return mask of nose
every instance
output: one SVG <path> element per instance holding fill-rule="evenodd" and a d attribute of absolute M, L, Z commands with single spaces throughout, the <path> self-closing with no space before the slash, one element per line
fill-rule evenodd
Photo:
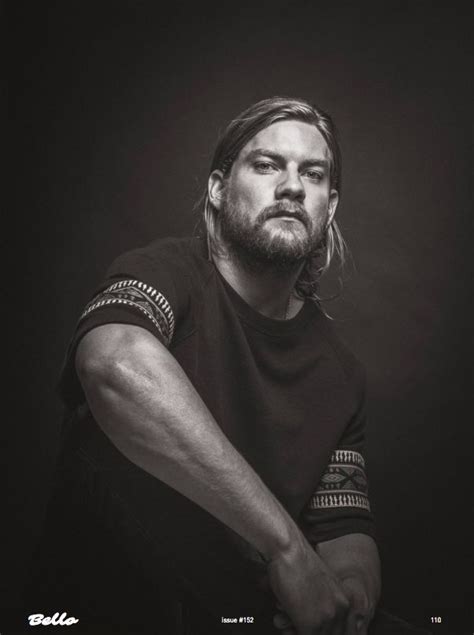
<path fill-rule="evenodd" d="M 306 194 L 303 183 L 298 170 L 287 169 L 286 171 L 282 173 L 282 177 L 277 186 L 275 194 L 277 199 L 287 198 L 291 200 L 295 200 L 301 203 L 304 201 Z"/>

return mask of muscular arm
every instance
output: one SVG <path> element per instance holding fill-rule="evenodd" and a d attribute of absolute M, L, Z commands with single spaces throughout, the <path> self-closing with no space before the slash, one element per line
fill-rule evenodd
<path fill-rule="evenodd" d="M 93 329 L 81 340 L 76 355 L 76 367 L 92 413 L 105 433 L 122 453 L 137 465 L 195 502 L 243 537 L 261 553 L 267 562 L 270 586 L 299 633 L 305 635 L 313 632 L 315 626 L 332 629 L 331 634 L 344 633 L 345 616 L 348 604 L 335 576 L 312 549 L 289 515 L 223 433 L 175 359 L 159 341 L 144 329 L 129 325 L 109 324 Z"/>
<path fill-rule="evenodd" d="M 358 627 L 357 633 L 364 635 L 373 615 L 380 596 L 381 588 L 381 582 L 380 561 L 377 547 L 374 541 L 370 536 L 359 533 L 354 533 L 320 543 L 316 547 L 316 551 L 324 561 L 338 577 L 351 604 L 349 620 Z"/>

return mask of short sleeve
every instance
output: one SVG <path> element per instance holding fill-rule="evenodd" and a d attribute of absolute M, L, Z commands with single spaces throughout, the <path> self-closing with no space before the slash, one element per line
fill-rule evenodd
<path fill-rule="evenodd" d="M 175 339 L 177 326 L 189 321 L 190 289 L 189 277 L 186 265 L 189 259 L 185 244 L 176 239 L 168 239 L 154 243 L 149 247 L 128 252 L 117 258 L 108 269 L 103 281 L 97 288 L 81 313 L 72 339 L 69 346 L 59 384 L 59 393 L 66 405 L 74 407 L 84 399 L 83 392 L 76 374 L 74 360 L 78 344 L 84 335 L 91 330 L 101 325 L 113 323 L 136 325 L 146 329 L 166 346 L 170 347 Z"/>
<path fill-rule="evenodd" d="M 352 418 L 337 446 L 332 452 L 318 485 L 302 513 L 301 520 L 303 530 L 310 543 L 314 544 L 352 533 L 364 533 L 376 538 L 374 518 L 370 506 L 364 447 L 366 416 L 365 381 L 357 411 Z"/>

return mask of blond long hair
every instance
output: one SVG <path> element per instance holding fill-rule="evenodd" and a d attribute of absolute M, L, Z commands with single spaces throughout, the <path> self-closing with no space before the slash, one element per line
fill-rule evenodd
<path fill-rule="evenodd" d="M 222 171 L 224 178 L 230 173 L 233 164 L 242 148 L 261 130 L 279 121 L 294 120 L 314 125 L 326 141 L 330 155 L 329 178 L 331 188 L 341 194 L 341 155 L 335 126 L 330 116 L 322 110 L 304 100 L 285 97 L 273 97 L 258 102 L 248 108 L 231 121 L 219 139 L 211 164 L 209 174 L 217 169 Z M 327 228 L 319 250 L 307 259 L 295 286 L 296 293 L 303 299 L 308 298 L 320 305 L 321 299 L 318 294 L 320 277 L 328 270 L 334 257 L 338 257 L 342 266 L 345 260 L 346 244 L 334 218 Z M 217 211 L 209 200 L 207 187 L 197 206 L 201 211 L 201 223 L 205 228 L 210 254 L 219 250 Z"/>

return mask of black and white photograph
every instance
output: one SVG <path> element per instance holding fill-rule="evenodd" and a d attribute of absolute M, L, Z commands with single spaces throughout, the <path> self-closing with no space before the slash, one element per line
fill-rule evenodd
<path fill-rule="evenodd" d="M 7 198 L 4 243 L 14 272 L 5 312 L 12 320 L 5 333 L 13 355 L 6 365 L 5 461 L 0 635 L 58 633 L 95 635 L 470 635 L 474 633 L 472 578 L 472 315 L 472 11 L 463 3 L 402 2 L 386 4 L 276 0 L 251 3 L 166 3 L 144 0 L 36 2 L 4 2 L 3 14 L 8 43 Z"/>

